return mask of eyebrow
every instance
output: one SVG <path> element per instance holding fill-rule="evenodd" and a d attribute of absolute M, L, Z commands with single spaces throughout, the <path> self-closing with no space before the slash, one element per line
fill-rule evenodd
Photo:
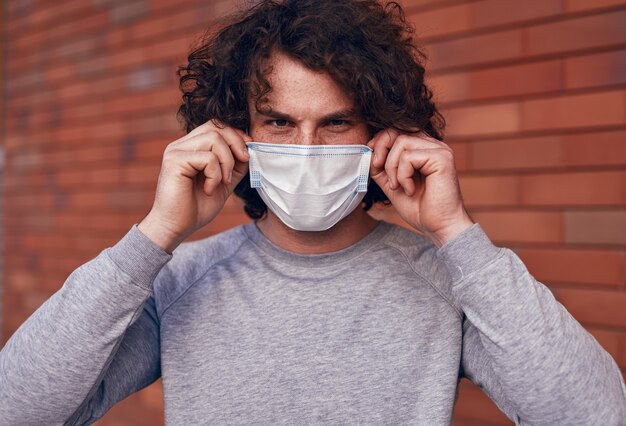
<path fill-rule="evenodd" d="M 351 108 L 346 109 L 338 110 L 325 115 L 322 117 L 321 121 L 326 122 L 332 120 L 352 118 L 352 117 L 356 116 L 355 110 Z M 287 113 L 280 112 L 275 110 L 268 106 L 267 109 L 259 110 L 261 109 L 256 108 L 256 112 L 257 114 L 269 117 L 276 119 L 283 119 L 293 121 L 293 118 Z"/>

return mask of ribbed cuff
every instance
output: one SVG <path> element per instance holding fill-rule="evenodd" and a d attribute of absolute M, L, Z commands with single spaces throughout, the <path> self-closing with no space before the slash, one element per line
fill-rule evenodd
<path fill-rule="evenodd" d="M 159 272 L 162 268 L 173 256 L 163 250 L 140 231 L 135 224 L 123 238 L 115 245 L 108 250 L 108 254 L 111 259 L 120 269 L 131 277 L 133 283 L 144 288 L 150 289 L 153 282 Z"/>
<path fill-rule="evenodd" d="M 470 227 L 466 229 L 438 250 L 437 255 L 449 271 L 453 284 L 461 281 L 466 277 L 481 269 L 495 259 L 501 254 L 501 249 L 492 244 L 489 238 L 477 222 Z"/>

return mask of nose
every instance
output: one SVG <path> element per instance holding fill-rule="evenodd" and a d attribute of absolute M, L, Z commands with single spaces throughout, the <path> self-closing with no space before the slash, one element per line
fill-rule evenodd
<path fill-rule="evenodd" d="M 304 145 L 319 145 L 323 144 L 319 137 L 318 133 L 313 129 L 301 129 L 298 133 L 297 144 Z"/>

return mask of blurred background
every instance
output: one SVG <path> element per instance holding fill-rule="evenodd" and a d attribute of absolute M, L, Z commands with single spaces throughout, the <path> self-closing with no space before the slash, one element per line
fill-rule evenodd
<path fill-rule="evenodd" d="M 515 249 L 535 277 L 550 287 L 557 298 L 626 370 L 626 0 L 404 0 L 404 6 L 429 57 L 429 80 L 447 120 L 446 142 L 454 149 L 465 201 L 474 219 L 480 222 L 495 243 Z M 1 345 L 64 281 L 70 272 L 115 242 L 146 214 L 152 202 L 164 146 L 184 134 L 175 116 L 180 100 L 175 71 L 199 36 L 225 14 L 244 3 L 220 0 L 4 0 L 0 15 L 1 30 L 0 64 L 3 95 L 0 104 L 2 135 L 0 142 L 0 215 L 3 225 L 0 230 Z M 154 425 L 164 423 L 160 381 L 118 404 L 98 425 Z M 512 425 L 477 387 L 463 379 L 455 415 L 455 425 Z M 194 237 L 200 238 L 248 221 L 238 201 L 232 199 L 216 221 Z M 374 216 L 399 223 L 392 209 L 374 209 Z"/>

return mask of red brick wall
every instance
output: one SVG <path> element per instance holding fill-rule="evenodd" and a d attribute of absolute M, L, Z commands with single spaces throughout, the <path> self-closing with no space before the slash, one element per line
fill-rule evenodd
<path fill-rule="evenodd" d="M 466 204 L 496 243 L 514 248 L 537 278 L 549 286 L 568 309 L 626 369 L 626 0 L 484 0 L 480 1 L 406 0 L 404 4 L 430 56 L 430 80 L 448 121 L 447 142 L 454 148 Z M 150 209 L 163 147 L 183 134 L 175 118 L 179 97 L 174 72 L 199 34 L 235 3 L 227 0 L 133 0 L 6 0 L 2 25 L 7 37 L 4 89 L 7 101 L 4 119 L 6 159 L 4 219 L 3 326 L 5 340 L 60 285 L 71 271 L 119 238 Z M 159 382 L 116 406 L 99 425 L 162 424 L 161 392 Z M 463 381 L 456 415 L 457 425 L 498 425 L 511 424 L 475 386 Z M 246 220 L 234 199 L 219 218 L 198 236 L 217 232 Z M 375 210 L 375 215 L 397 221 L 391 210 Z"/>

